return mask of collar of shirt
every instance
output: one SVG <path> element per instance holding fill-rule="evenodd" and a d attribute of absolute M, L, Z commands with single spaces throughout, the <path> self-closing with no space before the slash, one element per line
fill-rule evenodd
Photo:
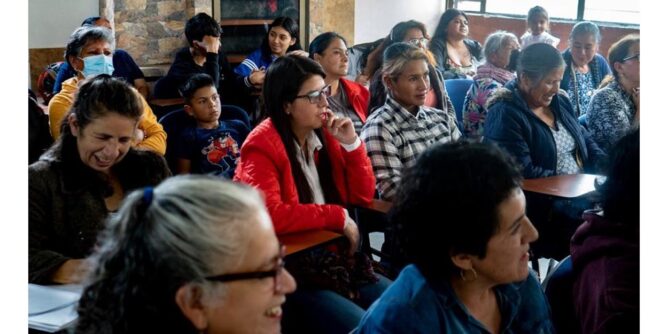
<path fill-rule="evenodd" d="M 414 115 L 401 105 L 389 95 L 387 97 L 386 104 L 390 107 L 393 112 L 395 118 L 400 122 L 411 122 L 425 118 L 427 116 L 424 112 L 423 106 L 418 106 L 418 110 L 415 115 Z M 402 124 L 398 123 L 396 124 Z"/>

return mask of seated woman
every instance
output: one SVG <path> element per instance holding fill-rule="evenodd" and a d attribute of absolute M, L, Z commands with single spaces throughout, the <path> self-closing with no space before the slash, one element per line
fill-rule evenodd
<path fill-rule="evenodd" d="M 285 295 L 294 291 L 296 287 L 294 279 L 283 267 L 284 246 L 279 244 L 260 194 L 252 188 L 208 176 L 179 176 L 167 180 L 155 189 L 148 187 L 130 193 L 116 216 L 111 219 L 101 238 L 101 246 L 88 260 L 93 269 L 79 303 L 77 333 L 230 333 L 234 332 L 280 333 L 281 304 L 285 301 Z"/>
<path fill-rule="evenodd" d="M 596 92 L 589 106 L 587 114 L 587 122 L 593 138 L 603 150 L 608 151 L 612 149 L 617 141 L 634 127 L 639 127 L 640 103 L 639 87 L 640 81 L 640 62 L 639 58 L 640 50 L 640 35 L 627 35 L 612 45 L 609 50 L 608 58 L 613 67 L 612 74 L 604 80 L 603 88 Z"/>
<path fill-rule="evenodd" d="M 369 57 L 370 58 L 367 68 L 377 65 L 373 72 L 370 88 L 371 98 L 368 110 L 369 114 L 381 107 L 385 104 L 387 93 L 382 78 L 383 53 L 390 46 L 397 43 L 404 42 L 409 43 L 418 47 L 424 51 L 428 61 L 430 84 L 424 105 L 430 107 L 442 110 L 452 114 L 455 118 L 455 111 L 444 85 L 444 80 L 442 74 L 435 68 L 436 62 L 432 53 L 427 48 L 427 44 L 429 39 L 425 25 L 422 23 L 414 20 L 410 20 L 399 23 L 393 27 L 389 35 L 385 40 Z"/>
<path fill-rule="evenodd" d="M 122 78 L 135 87 L 145 99 L 148 99 L 149 93 L 149 87 L 144 77 L 143 73 L 130 54 L 121 49 L 115 49 L 112 56 L 113 67 L 114 69 L 112 75 L 115 77 Z M 62 82 L 76 75 L 76 73 L 66 61 L 59 68 L 53 86 L 53 94 L 59 93 L 62 87 Z M 91 25 L 105 27 L 113 32 L 111 24 L 107 18 L 98 16 L 86 18 L 81 25 Z"/>
<path fill-rule="evenodd" d="M 347 75 L 348 67 L 348 51 L 345 39 L 340 35 L 334 32 L 326 32 L 316 37 L 311 43 L 309 49 L 309 56 L 321 65 L 326 75 L 325 80 L 325 84 L 329 86 L 330 92 L 327 99 L 329 106 L 336 116 L 350 118 L 353 122 L 356 134 L 359 134 L 367 117 L 367 109 L 369 101 L 369 91 L 363 86 L 357 83 L 343 78 Z"/>
<path fill-rule="evenodd" d="M 65 60 L 73 70 L 77 72 L 76 76 L 64 81 L 62 90 L 49 101 L 48 108 L 51 133 L 55 141 L 60 135 L 61 124 L 72 106 L 79 88 L 80 81 L 101 74 L 111 75 L 114 71 L 112 56 L 115 42 L 112 31 L 104 27 L 85 25 L 76 29 L 69 38 L 65 53 Z M 137 148 L 148 149 L 160 154 L 165 154 L 166 148 L 166 134 L 153 112 L 144 98 L 140 95 L 140 104 L 143 114 L 139 121 L 139 125 L 132 141 Z"/>
<path fill-rule="evenodd" d="M 447 142 L 459 139 L 461 135 L 456 123 L 454 113 L 424 106 L 430 85 L 430 80 L 427 54 L 418 47 L 405 43 L 397 43 L 385 49 L 382 73 L 382 81 L 388 93 L 385 104 L 370 116 L 362 131 L 361 138 L 365 143 L 376 177 L 376 187 L 382 199 L 391 201 L 395 195 L 401 178 L 402 170 L 412 165 L 420 153 L 430 146 L 438 142 Z"/>
<path fill-rule="evenodd" d="M 404 268 L 397 279 L 369 309 L 358 327 L 359 333 L 554 333 L 548 307 L 538 281 L 534 275 L 530 275 L 528 267 L 530 243 L 538 239 L 538 233 L 525 214 L 525 198 L 521 187 L 521 173 L 511 157 L 494 146 L 467 142 L 435 145 L 423 153 L 413 167 L 407 169 L 390 216 L 390 225 L 407 261 L 412 263 Z M 435 224 L 434 217 L 442 217 L 445 212 L 447 221 Z"/>
<path fill-rule="evenodd" d="M 287 54 L 296 53 L 308 57 L 308 54 L 302 50 L 299 40 L 299 28 L 297 22 L 289 17 L 277 17 L 270 25 L 266 36 L 262 41 L 260 48 L 254 51 L 234 69 L 234 72 L 242 83 L 238 83 L 246 94 L 248 99 L 244 106 L 249 113 L 253 125 L 258 123 L 267 116 L 261 115 L 258 98 L 260 94 L 265 78 L 267 68 L 279 57 L 285 56 Z"/>
<path fill-rule="evenodd" d="M 477 67 L 481 58 L 481 54 L 482 48 L 479 42 L 468 38 L 469 31 L 468 18 L 464 11 L 452 8 L 444 12 L 441 17 L 429 45 L 429 48 L 436 58 L 437 68 L 442 72 L 445 79 L 470 78 L 475 75 Z"/>
<path fill-rule="evenodd" d="M 483 127 L 487 113 L 487 108 L 486 103 L 493 92 L 502 87 L 508 82 L 515 78 L 513 71 L 515 64 L 511 64 L 511 60 L 516 57 L 514 54 L 519 53 L 519 44 L 516 36 L 506 31 L 496 31 L 488 36 L 485 42 L 483 50 L 485 57 L 485 63 L 479 66 L 476 74 L 473 78 L 474 82 L 468 91 L 465 98 L 462 118 L 463 124 L 463 130 L 466 137 L 476 140 L 482 140 Z"/>
<path fill-rule="evenodd" d="M 325 74 L 321 66 L 311 59 L 297 55 L 290 55 L 278 59 L 269 67 L 263 88 L 264 103 L 269 117 L 252 130 L 242 147 L 234 179 L 252 185 L 263 191 L 268 209 L 278 235 L 294 232 L 325 229 L 342 233 L 349 241 L 350 251 L 343 255 L 346 259 L 358 248 L 359 232 L 356 222 L 351 219 L 345 206 L 352 205 L 369 206 L 374 196 L 374 178 L 370 161 L 350 119 L 336 116 L 328 108 Z M 304 288 L 288 298 L 285 324 L 297 324 L 315 333 L 347 333 L 356 326 L 367 306 L 380 295 L 389 282 L 385 279 L 370 273 L 360 278 L 351 271 L 360 268 L 333 267 L 338 261 L 332 262 L 330 266 L 319 259 L 331 259 L 331 253 L 324 253 L 319 249 L 292 259 L 305 274 L 296 273 L 297 282 Z M 328 276 L 306 282 L 309 270 L 320 271 L 321 267 L 316 268 L 311 264 L 323 265 Z"/>
<path fill-rule="evenodd" d="M 146 150 L 136 150 L 130 146 L 143 111 L 139 95 L 124 82 L 106 75 L 100 75 L 83 83 L 69 113 L 62 122 L 61 135 L 52 147 L 36 162 L 29 166 L 29 282 L 41 284 L 58 283 L 75 283 L 81 280 L 80 273 L 87 268 L 82 259 L 90 253 L 95 243 L 97 234 L 109 213 L 117 211 L 125 194 L 133 189 L 157 184 L 170 174 L 163 157 Z"/>
<path fill-rule="evenodd" d="M 603 199 L 602 210 L 586 212 L 584 216 L 585 221 L 578 229 L 571 240 L 570 250 L 575 278 L 573 289 L 575 311 L 582 333 L 627 333 L 638 332 L 639 322 L 640 259 L 639 254 L 640 192 L 640 131 L 635 130 L 620 140 L 611 152 L 606 181 L 600 189 Z"/>
<path fill-rule="evenodd" d="M 576 117 L 586 113 L 594 92 L 599 86 L 605 77 L 611 73 L 610 67 L 604 57 L 597 53 L 601 39 L 601 35 L 596 23 L 585 21 L 574 25 L 569 36 L 569 48 L 562 55 L 566 63 L 566 68 L 561 83 L 560 87 L 567 92 L 574 107 L 576 113 Z"/>
<path fill-rule="evenodd" d="M 567 96 L 558 90 L 565 68 L 564 60 L 556 49 L 548 44 L 538 43 L 529 46 L 521 52 L 518 62 L 517 72 L 518 78 L 495 92 L 488 103 L 489 107 L 484 130 L 484 141 L 496 142 L 514 156 L 520 164 L 524 178 L 536 178 L 566 174 L 575 174 L 585 172 L 595 172 L 599 160 L 604 154 L 574 116 L 573 108 Z"/>

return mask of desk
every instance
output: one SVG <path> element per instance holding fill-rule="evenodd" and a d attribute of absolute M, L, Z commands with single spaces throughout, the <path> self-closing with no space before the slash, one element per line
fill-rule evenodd
<path fill-rule="evenodd" d="M 343 237 L 343 235 L 338 233 L 326 230 L 313 230 L 301 232 L 279 235 L 278 238 L 280 243 L 286 246 L 286 255 L 290 255 L 298 252 L 329 243 L 339 238 Z"/>
<path fill-rule="evenodd" d="M 389 212 L 393 205 L 393 203 L 391 202 L 386 201 L 378 199 L 374 199 L 372 202 L 371 206 L 368 208 L 382 213 L 388 214 L 387 213 Z"/>
<path fill-rule="evenodd" d="M 600 175 L 590 174 L 576 174 L 572 175 L 561 175 L 543 178 L 533 179 L 527 179 L 523 181 L 522 188 L 524 191 L 542 194 L 556 197 L 567 198 L 574 198 L 582 196 L 596 190 L 594 184 L 596 179 Z"/>

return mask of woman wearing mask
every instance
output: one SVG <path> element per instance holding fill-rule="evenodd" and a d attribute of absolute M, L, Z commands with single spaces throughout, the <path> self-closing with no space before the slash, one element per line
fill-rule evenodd
<path fill-rule="evenodd" d="M 101 74 L 111 75 L 114 70 L 112 57 L 114 40 L 112 31 L 104 27 L 96 26 L 82 26 L 73 32 L 67 45 L 65 53 L 65 59 L 71 68 L 77 72 L 76 76 L 63 82 L 62 90 L 51 99 L 48 106 L 51 133 L 55 141 L 60 135 L 60 124 L 71 107 L 78 91 L 80 81 Z M 143 113 L 133 140 L 134 145 L 139 148 L 149 149 L 163 155 L 166 150 L 166 134 L 162 127 L 143 97 L 140 96 Z"/>

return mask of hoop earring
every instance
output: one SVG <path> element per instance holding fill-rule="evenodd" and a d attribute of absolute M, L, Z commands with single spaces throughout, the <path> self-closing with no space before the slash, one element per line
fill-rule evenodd
<path fill-rule="evenodd" d="M 468 270 L 461 269 L 459 273 L 460 274 L 460 278 L 465 282 L 474 281 L 478 278 L 478 275 L 474 268 L 472 268 Z M 473 274 L 473 278 L 471 279 L 467 279 L 466 276 L 465 272 L 468 272 L 466 271 L 471 271 Z"/>

